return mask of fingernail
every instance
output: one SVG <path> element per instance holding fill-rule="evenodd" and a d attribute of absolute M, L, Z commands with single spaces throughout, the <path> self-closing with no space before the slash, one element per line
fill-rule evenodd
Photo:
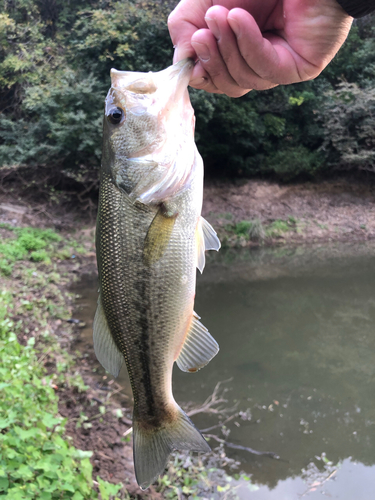
<path fill-rule="evenodd" d="M 206 15 L 205 20 L 210 30 L 214 35 L 216 39 L 219 39 L 221 35 L 220 32 L 220 30 L 216 21 L 217 20 L 212 19 L 207 16 Z"/>
<path fill-rule="evenodd" d="M 198 87 L 205 85 L 207 82 L 207 78 L 201 77 L 194 79 L 189 82 L 189 85 L 192 86 L 200 86 Z"/>
<path fill-rule="evenodd" d="M 240 36 L 241 32 L 240 27 L 236 19 L 234 19 L 228 16 L 227 20 L 230 25 L 231 28 L 235 34 L 237 38 Z"/>
<path fill-rule="evenodd" d="M 203 62 L 208 62 L 210 59 L 210 53 L 207 45 L 197 42 L 192 42 L 192 46 L 193 46 L 196 52 L 199 59 Z"/>

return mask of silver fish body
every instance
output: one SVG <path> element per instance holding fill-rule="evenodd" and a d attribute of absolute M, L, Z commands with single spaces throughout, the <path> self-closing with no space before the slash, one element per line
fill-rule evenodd
<path fill-rule="evenodd" d="M 196 266 L 203 270 L 205 249 L 219 249 L 220 244 L 213 229 L 200 215 L 203 189 L 203 163 L 194 143 L 194 117 L 186 87 L 194 64 L 191 60 L 186 60 L 158 73 L 111 72 L 112 86 L 107 97 L 104 121 L 103 156 L 100 178 L 100 192 L 96 239 L 100 292 L 94 324 L 94 345 L 98 360 L 116 377 L 125 358 L 134 397 L 133 427 L 134 461 L 137 480 L 142 488 L 147 488 L 164 469 L 170 453 L 174 450 L 210 451 L 208 444 L 174 400 L 172 392 L 172 371 L 174 360 L 183 371 L 196 371 L 206 364 L 218 352 L 218 346 L 193 310 L 194 303 Z"/>

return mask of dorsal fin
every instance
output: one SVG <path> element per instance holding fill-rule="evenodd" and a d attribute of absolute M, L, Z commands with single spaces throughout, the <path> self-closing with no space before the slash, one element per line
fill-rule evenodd
<path fill-rule="evenodd" d="M 199 321 L 199 318 L 194 311 L 190 327 L 179 355 L 176 362 L 181 371 L 194 373 L 206 365 L 219 351 L 219 347 L 216 341 L 210 334 L 205 326 Z"/>

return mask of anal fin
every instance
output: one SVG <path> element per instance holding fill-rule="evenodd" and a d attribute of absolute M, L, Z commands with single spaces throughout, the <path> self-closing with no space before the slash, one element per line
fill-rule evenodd
<path fill-rule="evenodd" d="M 100 295 L 99 294 L 98 304 L 94 320 L 93 329 L 93 336 L 94 348 L 97 358 L 103 367 L 116 378 L 119 373 L 124 360 L 124 358 L 117 346 L 110 332 L 102 304 Z"/>
<path fill-rule="evenodd" d="M 216 341 L 210 334 L 205 326 L 199 321 L 199 317 L 194 312 L 190 327 L 179 355 L 176 361 L 177 365 L 182 371 L 192 373 L 197 371 L 206 365 L 219 351 L 219 347 Z"/>

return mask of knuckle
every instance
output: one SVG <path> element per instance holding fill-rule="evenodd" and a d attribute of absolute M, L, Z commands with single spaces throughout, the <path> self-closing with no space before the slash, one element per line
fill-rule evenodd
<path fill-rule="evenodd" d="M 219 80 L 223 79 L 224 73 L 222 69 L 219 66 L 219 69 L 215 63 L 214 65 L 211 61 L 204 63 L 206 62 L 201 61 L 201 63 L 204 68 L 212 81 Z"/>
<path fill-rule="evenodd" d="M 235 80 L 239 88 L 240 87 L 242 91 L 242 89 L 255 88 L 254 86 L 254 82 L 250 81 L 250 79 L 242 76 L 242 75 L 239 74 L 235 76 L 232 75 L 233 79 Z"/>

